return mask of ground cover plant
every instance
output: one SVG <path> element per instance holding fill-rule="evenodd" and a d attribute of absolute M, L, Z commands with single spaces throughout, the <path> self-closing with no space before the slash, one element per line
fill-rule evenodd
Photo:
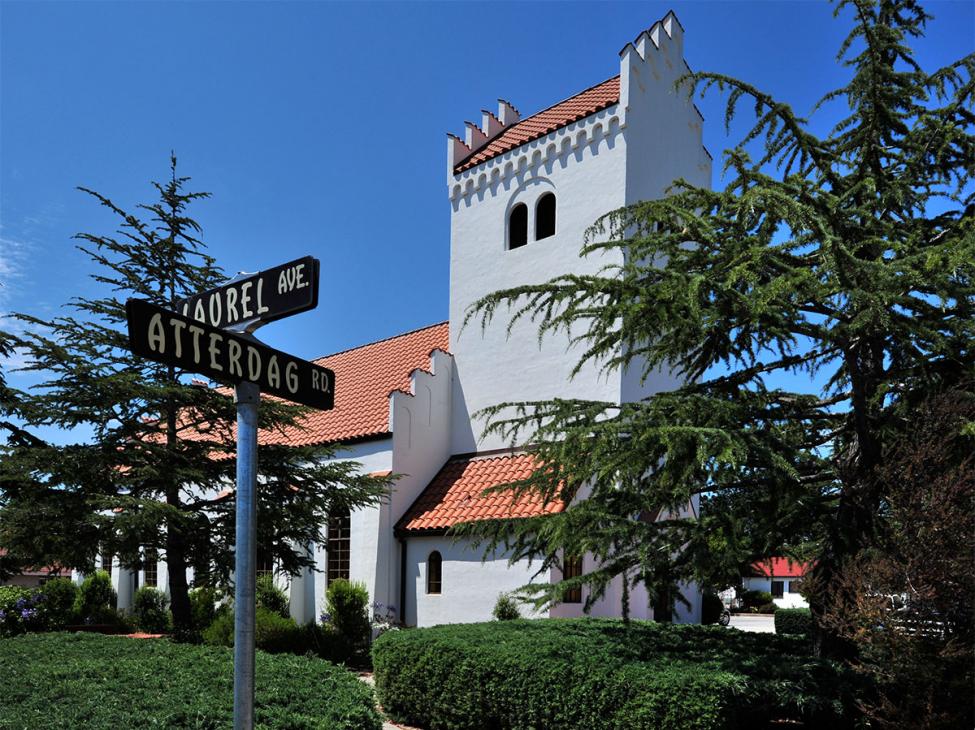
<path fill-rule="evenodd" d="M 750 634 L 714 627 L 591 619 L 546 619 L 445 626 L 385 634 L 374 643 L 373 660 L 380 703 L 394 720 L 434 730 L 525 730 L 551 727 L 700 730 L 764 727 L 773 720 L 799 720 L 811 727 L 841 728 L 850 725 L 854 686 L 848 672 L 835 663 L 810 657 L 808 643 L 790 637 Z"/>
<path fill-rule="evenodd" d="M 7 729 L 47 727 L 95 728 L 231 728 L 233 713 L 233 661 L 230 649 L 179 644 L 164 639 L 144 640 L 88 634 L 52 633 L 27 635 L 0 641 L 0 666 L 6 667 L 0 701 L 0 727 Z M 257 652 L 255 722 L 261 728 L 319 728 L 330 730 L 379 730 L 381 723 L 371 691 L 349 672 L 319 659 Z"/>

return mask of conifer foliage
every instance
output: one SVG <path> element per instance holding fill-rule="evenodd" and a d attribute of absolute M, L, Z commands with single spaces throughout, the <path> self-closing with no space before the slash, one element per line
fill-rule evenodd
<path fill-rule="evenodd" d="M 192 629 L 186 567 L 194 566 L 198 581 L 227 579 L 232 568 L 234 534 L 235 406 L 226 388 L 213 388 L 174 367 L 150 362 L 132 354 L 127 346 L 125 300 L 135 296 L 175 311 L 179 299 L 218 285 L 225 278 L 200 241 L 200 226 L 188 215 L 188 206 L 210 195 L 185 190 L 190 178 L 177 176 L 174 156 L 169 180 L 154 184 L 159 199 L 131 214 L 102 194 L 82 188 L 121 221 L 116 235 L 79 234 L 80 248 L 95 265 L 92 277 L 102 291 L 100 297 L 71 299 L 67 313 L 47 321 L 28 314 L 16 314 L 26 333 L 14 339 L 28 360 L 27 368 L 45 378 L 37 389 L 11 397 L 9 409 L 29 426 L 49 425 L 91 432 L 88 440 L 59 447 L 37 439 L 9 439 L 0 467 L 0 544 L 37 564 L 55 564 L 90 570 L 99 551 L 116 555 L 121 564 L 136 568 L 149 551 L 167 563 L 175 631 Z M 320 539 L 330 510 L 376 503 L 386 491 L 387 480 L 361 476 L 355 462 L 325 462 L 329 448 L 297 447 L 262 445 L 259 462 L 258 543 L 283 571 L 294 573 L 313 561 L 303 546 Z M 262 399 L 259 426 L 270 435 L 297 422 L 306 410 L 276 400 Z"/>
<path fill-rule="evenodd" d="M 677 583 L 808 543 L 817 561 L 813 612 L 820 617 L 835 603 L 840 565 L 872 542 L 884 517 L 889 488 L 880 471 L 885 443 L 911 426 L 897 408 L 906 398 L 956 387 L 972 371 L 975 324 L 975 201 L 971 186 L 975 162 L 972 107 L 975 54 L 930 73 L 917 64 L 908 43 L 922 34 L 928 15 L 914 0 L 841 0 L 834 13 L 853 25 L 838 55 L 851 73 L 849 82 L 819 104 L 848 104 L 848 116 L 822 137 L 787 104 L 742 81 L 713 73 L 692 73 L 680 82 L 685 92 L 726 91 L 728 123 L 745 104 L 756 114 L 751 131 L 725 155 L 726 188 L 713 192 L 678 180 L 670 196 L 610 212 L 591 228 L 581 254 L 615 261 L 596 275 L 563 275 L 543 283 L 496 292 L 474 304 L 467 323 L 505 316 L 537 323 L 541 336 L 566 333 L 583 353 L 578 366 L 595 361 L 608 370 L 635 369 L 647 377 L 669 368 L 683 379 L 683 387 L 625 404 L 572 400 L 499 404 L 487 412 L 488 429 L 520 444 L 535 444 L 544 467 L 517 486 L 572 505 L 558 516 L 481 525 L 488 542 L 512 544 L 515 556 L 542 555 L 551 567 L 561 554 L 594 554 L 602 566 L 582 578 L 598 596 L 614 576 L 647 584 L 652 599 L 666 598 Z M 556 601 L 571 585 L 535 586 L 541 601 Z M 697 521 L 682 512 L 694 495 L 705 495 L 705 508 Z M 819 649 L 841 655 L 847 646 L 820 632 Z"/>

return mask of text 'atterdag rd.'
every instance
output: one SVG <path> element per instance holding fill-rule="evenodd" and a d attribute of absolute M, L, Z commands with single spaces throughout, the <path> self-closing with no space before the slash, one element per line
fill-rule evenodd
<path fill-rule="evenodd" d="M 259 343 L 247 337 L 216 328 L 142 300 L 131 299 L 126 304 L 130 346 L 133 352 L 149 359 L 210 377 L 215 381 L 233 384 L 244 381 L 256 383 L 263 392 L 325 411 L 334 407 L 334 375 L 333 371 Z"/>

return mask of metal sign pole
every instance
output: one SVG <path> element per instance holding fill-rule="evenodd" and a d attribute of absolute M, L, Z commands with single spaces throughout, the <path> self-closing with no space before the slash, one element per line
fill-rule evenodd
<path fill-rule="evenodd" d="M 234 654 L 234 730 L 252 730 L 254 723 L 255 618 L 256 508 L 257 444 L 260 389 L 257 384 L 245 381 L 235 385 L 235 402 L 237 411 L 236 520 L 235 559 L 235 631 Z"/>

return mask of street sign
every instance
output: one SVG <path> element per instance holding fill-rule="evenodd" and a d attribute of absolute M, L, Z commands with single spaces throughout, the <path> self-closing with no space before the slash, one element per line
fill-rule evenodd
<path fill-rule="evenodd" d="M 213 327 L 253 330 L 266 323 L 317 307 L 319 284 L 319 260 L 309 256 L 231 281 L 221 286 L 184 299 L 178 303 L 177 310 L 185 316 Z"/>
<path fill-rule="evenodd" d="M 334 372 L 262 344 L 248 334 L 268 322 L 317 307 L 320 262 L 311 256 L 282 265 L 228 282 L 222 286 L 180 301 L 177 313 L 143 300 L 129 299 L 126 304 L 130 349 L 137 355 L 234 385 L 237 416 L 237 469 L 235 553 L 234 684 L 234 730 L 253 730 L 254 718 L 256 517 L 258 458 L 258 415 L 261 392 L 327 411 L 334 406 Z"/>
<path fill-rule="evenodd" d="M 261 391 L 291 401 L 324 410 L 332 410 L 334 403 L 334 373 L 330 370 L 272 348 L 247 336 L 232 333 L 165 309 L 143 300 L 131 299 L 126 302 L 130 347 L 134 353 L 155 361 L 207 376 L 217 381 L 233 384 L 248 382 L 258 385 Z"/>

